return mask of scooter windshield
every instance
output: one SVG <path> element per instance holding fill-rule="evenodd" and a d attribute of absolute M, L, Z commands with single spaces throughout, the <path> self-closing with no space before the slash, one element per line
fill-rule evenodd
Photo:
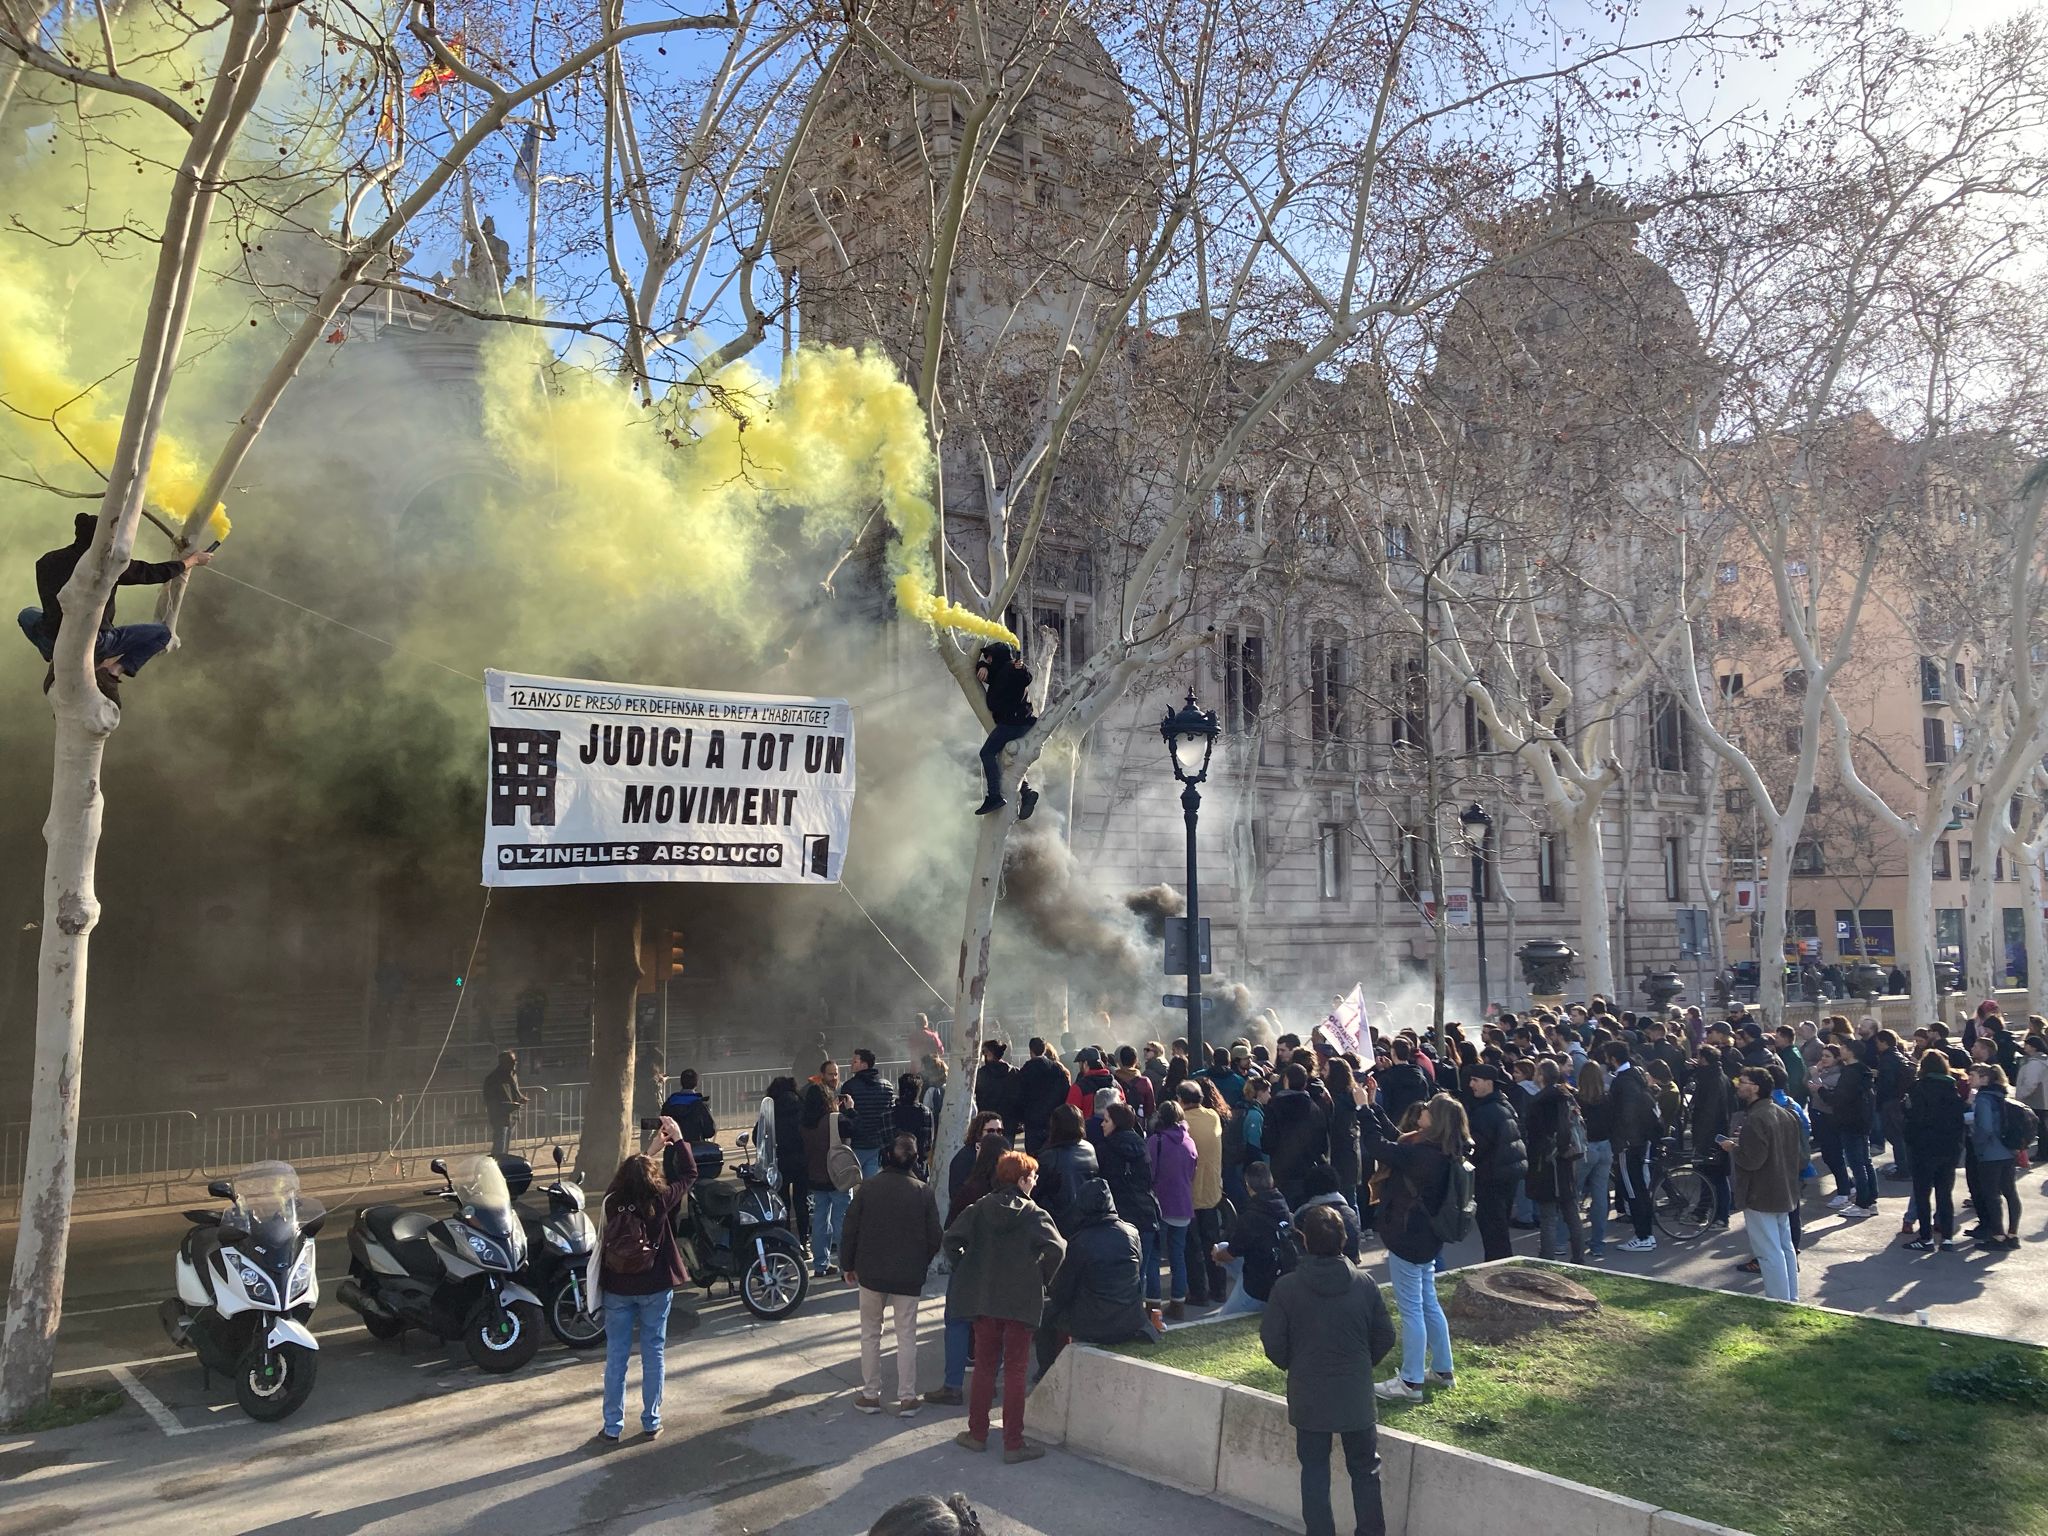
<path fill-rule="evenodd" d="M 252 1239 L 263 1246 L 285 1246 L 299 1226 L 299 1179 L 292 1165 L 272 1161 L 255 1164 L 234 1178 L 235 1207 Z"/>
<path fill-rule="evenodd" d="M 464 1210 L 464 1216 L 484 1229 L 501 1233 L 509 1232 L 513 1224 L 510 1193 L 501 1169 L 493 1157 L 480 1153 L 447 1158 L 446 1165 L 451 1185 Z"/>

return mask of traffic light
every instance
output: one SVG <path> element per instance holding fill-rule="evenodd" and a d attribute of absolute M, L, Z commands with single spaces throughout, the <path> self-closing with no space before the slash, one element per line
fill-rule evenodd
<path fill-rule="evenodd" d="M 667 976 L 673 978 L 684 974 L 684 951 L 683 942 L 684 936 L 680 931 L 670 930 L 667 935 L 668 965 Z"/>

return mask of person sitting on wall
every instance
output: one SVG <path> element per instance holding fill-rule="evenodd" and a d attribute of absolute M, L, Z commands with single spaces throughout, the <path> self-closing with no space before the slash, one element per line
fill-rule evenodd
<path fill-rule="evenodd" d="M 93 542 L 99 522 L 96 514 L 80 513 L 74 519 L 75 538 L 70 545 L 44 553 L 34 564 L 40 607 L 23 608 L 16 619 L 25 636 L 50 665 L 42 686 L 47 693 L 54 683 L 54 650 L 64 615 L 59 596 Z M 115 597 L 111 593 L 98 619 L 94 651 L 96 683 L 108 698 L 118 703 L 118 680 L 136 676 L 144 665 L 170 645 L 171 631 L 161 623 L 114 625 Z M 132 559 L 117 579 L 116 586 L 165 584 L 195 567 L 212 563 L 211 551 L 195 551 L 175 560 L 155 563 Z"/>
<path fill-rule="evenodd" d="M 988 815 L 1006 806 L 1001 790 L 1001 754 L 1005 748 L 1027 735 L 1038 722 L 1029 695 L 1032 673 L 1022 666 L 1015 651 L 1006 644 L 992 643 L 981 650 L 975 671 L 982 685 L 994 724 L 979 753 L 986 784 L 986 796 L 975 815 Z M 1020 784 L 1019 820 L 1028 820 L 1034 810 L 1039 795 L 1025 782 Z"/>

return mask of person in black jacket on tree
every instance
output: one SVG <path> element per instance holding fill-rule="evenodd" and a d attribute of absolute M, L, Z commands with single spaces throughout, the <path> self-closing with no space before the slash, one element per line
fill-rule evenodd
<path fill-rule="evenodd" d="M 1048 1293 L 1044 1317 L 1034 1339 L 1040 1375 L 1050 1368 L 1067 1341 L 1107 1346 L 1147 1338 L 1140 1272 L 1139 1234 L 1119 1216 L 1107 1183 L 1099 1177 L 1082 1181 L 1071 1204 L 1072 1231 L 1067 1234 L 1067 1251 Z"/>
<path fill-rule="evenodd" d="M 1306 1067 L 1298 1061 L 1290 1061 L 1284 1071 L 1285 1088 L 1273 1095 L 1265 1110 L 1263 1141 L 1279 1190 L 1291 1207 L 1300 1204 L 1305 1197 L 1303 1177 L 1311 1163 L 1327 1159 L 1329 1140 L 1329 1114 L 1312 1100 L 1306 1091 L 1308 1076 Z"/>
<path fill-rule="evenodd" d="M 985 779 L 986 797 L 974 814 L 986 816 L 1007 804 L 1001 793 L 1001 755 L 1005 748 L 1027 735 L 1037 722 L 1029 691 L 1033 676 L 1007 644 L 995 643 L 984 647 L 977 662 L 976 677 L 984 685 L 986 702 L 994 724 L 979 753 Z M 1020 782 L 1019 820 L 1028 820 L 1036 806 L 1037 794 L 1026 782 Z"/>
<path fill-rule="evenodd" d="M 1920 1056 L 1918 1074 L 1906 1096 L 1902 1121 L 1903 1150 L 1909 1158 L 1913 1182 L 1913 1214 L 1917 1215 L 1917 1236 L 1905 1245 L 1914 1251 L 1953 1251 L 1955 1226 L 1953 1192 L 1955 1172 L 1962 1159 L 1967 1133 L 1964 1102 L 1945 1055 L 1932 1049 Z"/>
<path fill-rule="evenodd" d="M 1330 1467 L 1331 1438 L 1341 1439 L 1351 1486 L 1357 1536 L 1384 1536 L 1385 1523 L 1380 1486 L 1372 1374 L 1394 1345 L 1394 1328 L 1376 1283 L 1342 1256 L 1343 1229 L 1333 1210 L 1324 1206 L 1303 1214 L 1300 1226 L 1307 1254 L 1299 1269 L 1276 1283 L 1261 1323 L 1261 1344 L 1270 1362 L 1287 1373 L 1288 1422 L 1296 1428 L 1303 1518 L 1307 1536 L 1335 1536 Z"/>
<path fill-rule="evenodd" d="M 1529 1168 L 1520 1122 L 1506 1093 L 1499 1069 L 1484 1065 L 1468 1070 L 1464 1103 L 1474 1148 L 1472 1159 L 1475 1175 L 1475 1219 L 1482 1240 L 1484 1260 L 1490 1261 L 1514 1256 L 1509 1221 L 1515 1195 Z"/>
<path fill-rule="evenodd" d="M 1604 1048 L 1610 1071 L 1606 1092 L 1613 1105 L 1612 1139 L 1615 1159 L 1635 1236 L 1620 1246 L 1629 1251 L 1650 1251 L 1656 1249 L 1650 1188 L 1650 1158 L 1652 1145 L 1660 1133 L 1655 1094 L 1642 1071 L 1633 1064 L 1630 1047 L 1624 1042 L 1612 1041 Z"/>
<path fill-rule="evenodd" d="M 91 547 L 98 525 L 97 515 L 82 513 L 74 517 L 74 542 L 43 554 L 34 565 L 40 608 L 21 609 L 16 622 L 47 663 L 51 662 L 64 617 L 60 594 Z M 171 630 L 156 622 L 121 626 L 114 625 L 116 601 L 112 593 L 98 618 L 94 647 L 95 679 L 103 694 L 118 704 L 118 680 L 136 675 L 146 663 L 169 647 Z M 164 585 L 192 568 L 211 564 L 211 551 L 196 551 L 177 560 L 162 562 L 130 561 L 116 581 L 116 586 Z M 50 667 L 42 684 L 46 693 L 54 683 L 54 665 Z"/>
<path fill-rule="evenodd" d="M 1005 1059 L 1007 1048 L 1005 1041 L 989 1040 L 982 1044 L 982 1064 L 976 1072 L 973 1087 L 975 1107 L 982 1112 L 993 1112 L 1002 1117 L 1007 1133 L 1014 1138 L 1021 1128 L 1016 1119 L 1016 1071 Z"/>
<path fill-rule="evenodd" d="M 1066 1102 L 1073 1082 L 1068 1070 L 1049 1054 L 1046 1040 L 1034 1036 L 1028 1043 L 1029 1058 L 1016 1072 L 1012 1085 L 1014 1118 L 1006 1110 L 1006 1121 L 1012 1121 L 1021 1131 L 1026 1152 L 1035 1156 L 1047 1139 L 1052 1112 Z"/>
<path fill-rule="evenodd" d="M 850 1142 L 862 1169 L 863 1177 L 872 1177 L 879 1168 L 882 1149 L 893 1133 L 894 1096 L 878 1071 L 873 1050 L 858 1047 L 853 1053 L 855 1070 L 843 1092 L 852 1100 L 855 1126 Z"/>

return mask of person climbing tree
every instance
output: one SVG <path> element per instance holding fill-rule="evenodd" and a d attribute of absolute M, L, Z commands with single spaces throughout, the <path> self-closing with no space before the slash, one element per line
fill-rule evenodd
<path fill-rule="evenodd" d="M 986 797 L 974 814 L 985 815 L 1000 809 L 1007 803 L 1001 792 L 1001 754 L 1006 747 L 1028 734 L 1037 721 L 1029 695 L 1032 673 L 1021 664 L 1016 653 L 1005 643 L 992 643 L 981 650 L 975 674 L 985 689 L 986 701 L 994 724 L 979 753 L 986 781 Z M 1019 820 L 1030 819 L 1039 795 L 1027 783 L 1020 784 Z"/>
<path fill-rule="evenodd" d="M 91 545 L 98 526 L 97 514 L 78 514 L 74 520 L 75 538 L 71 545 L 47 552 L 35 562 L 35 576 L 41 607 L 24 608 L 18 615 L 19 626 L 47 663 L 51 662 L 63 617 L 60 594 Z M 121 677 L 134 677 L 147 662 L 167 648 L 172 634 L 167 626 L 156 623 L 115 626 L 115 597 L 111 594 L 99 618 L 95 647 L 96 679 L 103 693 L 118 704 L 118 683 Z M 211 551 L 196 551 L 176 560 L 152 563 L 133 559 L 117 580 L 117 586 L 164 584 L 195 567 L 211 563 Z M 52 664 L 42 684 L 46 693 L 54 683 L 55 674 Z"/>

